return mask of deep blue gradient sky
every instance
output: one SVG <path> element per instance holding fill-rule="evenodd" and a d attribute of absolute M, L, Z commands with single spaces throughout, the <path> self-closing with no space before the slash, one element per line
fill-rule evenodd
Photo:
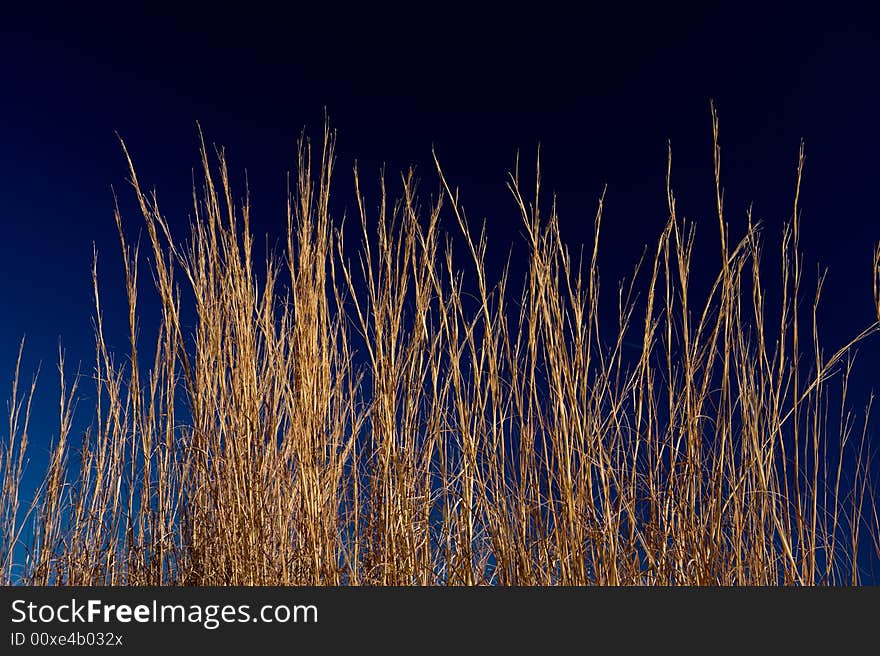
<path fill-rule="evenodd" d="M 280 16 L 268 12 L 187 14 L 181 2 L 172 12 L 150 4 L 136 10 L 124 6 L 75 12 L 43 6 L 39 15 L 6 14 L 0 24 L 0 392 L 6 399 L 20 338 L 27 335 L 24 377 L 43 363 L 34 420 L 32 461 L 38 470 L 42 451 L 57 432 L 57 349 L 60 336 L 71 368 L 90 372 L 93 360 L 91 277 L 92 243 L 99 249 L 103 300 L 113 344 L 123 353 L 126 345 L 124 301 L 111 186 L 116 188 L 132 236 L 140 227 L 115 130 L 126 140 L 144 185 L 158 188 L 160 203 L 182 236 L 190 210 L 191 170 L 198 164 L 196 120 L 210 141 L 225 144 L 237 179 L 248 170 L 257 234 L 283 235 L 285 174 L 295 163 L 295 142 L 304 125 L 317 137 L 326 109 L 339 135 L 337 181 L 340 206 L 351 210 L 351 165 L 355 155 L 368 183 L 384 162 L 391 180 L 408 164 L 417 164 L 429 191 L 437 189 L 431 166 L 432 144 L 475 221 L 486 217 L 499 262 L 519 233 L 518 217 L 503 182 L 520 148 L 526 172 L 540 141 L 545 186 L 558 194 L 564 236 L 574 247 L 589 239 L 596 199 L 608 184 L 601 265 L 609 294 L 665 222 L 666 141 L 673 147 L 673 182 L 682 215 L 699 223 L 694 278 L 717 270 L 709 99 L 714 98 L 721 118 L 722 171 L 733 235 L 743 229 L 748 204 L 766 225 L 768 265 L 775 263 L 782 224 L 790 217 L 799 141 L 805 139 L 807 159 L 802 197 L 806 284 L 813 284 L 816 261 L 831 267 L 823 304 L 827 348 L 835 348 L 872 321 L 870 253 L 880 234 L 875 194 L 880 140 L 876 126 L 880 48 L 877 17 L 866 10 L 822 14 L 802 7 L 721 11 L 628 8 L 618 14 L 564 15 L 539 4 L 532 15 L 437 6 L 427 12 Z M 852 402 L 860 406 L 876 380 L 880 346 L 876 338 L 865 345 Z M 81 421 L 88 422 L 90 386 L 84 382 Z"/>

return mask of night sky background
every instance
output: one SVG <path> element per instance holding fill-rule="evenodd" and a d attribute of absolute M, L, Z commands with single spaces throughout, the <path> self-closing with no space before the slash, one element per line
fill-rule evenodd
<path fill-rule="evenodd" d="M 61 338 L 71 376 L 79 363 L 87 376 L 94 363 L 91 280 L 92 243 L 96 245 L 109 342 L 122 355 L 128 345 L 125 299 L 111 185 L 118 192 L 128 235 L 135 238 L 142 226 L 115 131 L 127 142 L 143 186 L 158 189 L 160 206 L 184 239 L 191 208 L 192 169 L 198 167 L 197 120 L 209 141 L 225 145 L 239 193 L 247 169 L 258 248 L 283 236 L 286 175 L 295 166 L 295 143 L 303 128 L 319 139 L 325 111 L 339 135 L 335 203 L 355 220 L 351 166 L 356 156 L 368 196 L 384 163 L 393 193 L 401 170 L 414 163 L 428 193 L 438 189 L 430 152 L 433 146 L 451 183 L 458 185 L 474 228 L 487 219 L 494 268 L 520 239 L 521 223 L 504 181 L 519 148 L 523 176 L 530 176 L 540 142 L 546 207 L 556 192 L 563 236 L 573 248 L 590 242 L 597 199 L 607 184 L 600 265 L 606 297 L 614 308 L 616 281 L 630 272 L 646 244 L 654 243 L 667 217 L 665 186 L 667 141 L 673 146 L 673 183 L 680 215 L 698 222 L 694 293 L 718 270 L 719 247 L 714 202 L 710 100 L 714 98 L 721 121 L 722 176 L 732 237 L 743 233 L 748 205 L 765 225 L 767 276 L 777 267 L 782 224 L 791 217 L 799 143 L 806 142 L 806 165 L 801 199 L 805 289 L 814 285 L 817 262 L 830 267 L 821 314 L 826 349 L 834 350 L 872 322 L 871 255 L 880 233 L 876 194 L 880 146 L 877 123 L 880 34 L 876 15 L 867 9 L 824 13 L 799 7 L 682 10 L 628 6 L 616 13 L 566 14 L 539 2 L 531 13 L 438 4 L 401 11 L 370 10 L 276 14 L 247 6 L 247 11 L 188 13 L 181 2 L 171 10 L 152 3 L 75 10 L 43 6 L 30 16 L 5 8 L 0 23 L 0 393 L 7 400 L 19 341 L 27 335 L 22 375 L 26 382 L 43 362 L 31 430 L 31 475 L 41 472 L 50 439 L 58 436 L 56 352 Z M 861 348 L 851 400 L 858 411 L 878 379 L 880 337 Z M 91 422 L 93 383 L 82 381 L 78 426 Z M 140 298 L 147 320 L 153 298 Z"/>

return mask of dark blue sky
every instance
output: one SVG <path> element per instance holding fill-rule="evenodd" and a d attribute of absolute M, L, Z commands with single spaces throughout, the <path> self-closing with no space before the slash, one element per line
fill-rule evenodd
<path fill-rule="evenodd" d="M 356 155 L 368 183 L 384 162 L 391 180 L 408 164 L 418 164 L 427 190 L 437 189 L 430 158 L 432 144 L 474 219 L 488 218 L 495 252 L 503 256 L 519 233 L 518 217 L 503 183 L 520 147 L 527 172 L 540 140 L 545 187 L 558 193 L 564 237 L 575 246 L 588 239 L 596 198 L 608 184 L 601 264 L 608 293 L 666 221 L 664 182 L 667 139 L 673 146 L 673 181 L 681 212 L 700 226 L 694 278 L 717 267 L 717 233 L 713 207 L 709 99 L 714 98 L 720 114 L 726 207 L 736 235 L 743 228 L 748 204 L 766 225 L 768 265 L 776 262 L 782 223 L 790 217 L 799 141 L 805 138 L 807 157 L 802 202 L 808 285 L 817 260 L 831 267 L 824 300 L 826 347 L 835 348 L 871 321 L 871 250 L 880 237 L 876 198 L 880 145 L 876 124 L 880 54 L 877 17 L 868 10 L 845 12 L 835 3 L 830 13 L 781 7 L 730 11 L 627 8 L 615 14 L 565 15 L 539 2 L 532 13 L 476 11 L 438 5 L 413 13 L 301 13 L 292 18 L 267 12 L 187 14 L 185 8 L 119 4 L 97 10 L 41 8 L 39 14 L 6 13 L 0 23 L 0 382 L 6 399 L 19 340 L 27 334 L 25 377 L 44 362 L 35 414 L 33 462 L 57 430 L 57 378 L 53 369 L 60 335 L 73 369 L 79 361 L 87 374 L 93 362 L 90 275 L 93 241 L 100 251 L 104 308 L 120 352 L 125 348 L 124 302 L 111 185 L 117 189 L 131 235 L 140 228 L 115 130 L 126 140 L 144 184 L 158 188 L 160 203 L 182 235 L 190 208 L 191 169 L 198 164 L 195 122 L 200 121 L 208 140 L 225 144 L 236 176 L 248 169 L 257 232 L 282 236 L 285 174 L 294 164 L 296 139 L 304 125 L 318 135 L 325 107 L 339 135 L 338 203 L 351 208 L 351 162 Z M 873 386 L 880 351 L 876 338 L 864 346 L 857 394 Z M 89 403 L 84 398 L 82 420 L 88 421 Z"/>

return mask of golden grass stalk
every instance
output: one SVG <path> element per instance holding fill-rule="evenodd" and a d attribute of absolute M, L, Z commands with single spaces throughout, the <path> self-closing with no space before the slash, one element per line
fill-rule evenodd
<path fill-rule="evenodd" d="M 70 426 L 75 389 L 61 388 L 60 433 L 36 504 L 34 535 L 23 535 L 17 517 L 28 418 L 13 387 L 9 434 L 0 456 L 3 581 L 10 582 L 14 544 L 29 539 L 22 581 L 43 584 L 214 585 L 861 584 L 860 560 L 880 558 L 880 527 L 869 467 L 867 412 L 858 438 L 847 398 L 853 348 L 879 330 L 876 321 L 829 355 L 820 346 L 817 313 L 824 276 L 819 278 L 810 312 L 804 311 L 799 196 L 803 157 L 801 148 L 792 218 L 782 235 L 782 299 L 770 308 L 762 278 L 762 230 L 750 218 L 744 235 L 732 240 L 721 189 L 718 119 L 712 109 L 720 267 L 705 299 L 690 293 L 696 227 L 679 217 L 667 164 L 667 225 L 617 296 L 614 332 L 600 319 L 599 242 L 604 196 L 599 199 L 589 262 L 576 265 L 562 237 L 556 209 L 539 210 L 540 168 L 529 196 L 517 166 L 508 183 L 525 230 L 528 253 L 519 287 L 507 268 L 493 284 L 485 263 L 489 240 L 485 228 L 475 235 L 456 190 L 436 163 L 440 194 L 425 206 L 411 171 L 401 176 L 399 201 L 391 201 L 383 178 L 373 203 L 353 172 L 362 245 L 350 250 L 330 202 L 335 137 L 326 126 L 315 166 L 311 143 L 302 138 L 288 207 L 285 251 L 255 263 L 248 196 L 236 205 L 224 152 L 201 145 L 202 174 L 187 242 L 177 241 L 153 194 L 144 193 L 127 150 L 132 186 L 142 215 L 161 320 L 149 349 L 142 346 L 138 315 L 140 248 L 129 243 L 119 209 L 116 214 L 127 284 L 130 345 L 124 364 L 117 363 L 105 340 L 95 257 L 96 418 L 71 466 Z M 874 292 L 880 321 L 880 246 L 874 258 Z M 440 230 L 444 214 L 461 234 L 456 242 Z"/>

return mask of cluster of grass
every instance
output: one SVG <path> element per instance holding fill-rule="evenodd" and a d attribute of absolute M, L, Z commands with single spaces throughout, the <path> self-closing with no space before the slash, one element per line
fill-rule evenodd
<path fill-rule="evenodd" d="M 203 173 L 188 240 L 176 241 L 153 196 L 143 192 L 130 160 L 131 178 L 143 218 L 161 321 L 145 359 L 138 320 L 139 247 L 128 242 L 119 210 L 116 214 L 128 292 L 130 347 L 121 365 L 106 346 L 95 266 L 95 421 L 78 446 L 70 434 L 76 386 L 61 389 L 60 434 L 33 506 L 22 508 L 20 489 L 31 396 L 13 388 L 8 434 L 0 452 L 2 583 L 87 585 L 859 584 L 859 555 L 880 556 L 878 512 L 870 474 L 867 423 L 846 410 L 851 348 L 879 329 L 876 322 L 830 356 L 819 347 L 816 316 L 821 280 L 806 311 L 797 201 L 782 240 L 781 303 L 767 308 L 759 227 L 751 222 L 740 239 L 731 237 L 723 209 L 714 114 L 719 267 L 706 299 L 688 294 L 694 227 L 678 217 L 670 184 L 666 227 L 618 295 L 616 331 L 600 331 L 598 254 L 602 201 L 595 215 L 595 238 L 585 263 L 573 262 L 554 211 L 543 215 L 537 206 L 540 175 L 526 184 L 515 171 L 508 185 L 521 215 L 528 252 L 521 285 L 507 271 L 492 282 L 486 268 L 487 235 L 473 233 L 453 189 L 437 166 L 441 194 L 427 205 L 418 198 L 412 173 L 403 176 L 398 201 L 389 200 L 383 181 L 378 208 L 368 207 L 354 173 L 363 241 L 352 253 L 329 209 L 334 138 L 326 128 L 319 157 L 302 141 L 288 211 L 286 249 L 255 264 L 248 202 L 235 203 L 222 150 L 213 162 L 202 142 Z M 873 267 L 880 320 L 880 248 Z M 451 218 L 457 241 L 444 236 L 440 215 Z M 456 267 L 453 242 L 470 262 Z M 194 328 L 181 317 L 194 312 Z"/>

